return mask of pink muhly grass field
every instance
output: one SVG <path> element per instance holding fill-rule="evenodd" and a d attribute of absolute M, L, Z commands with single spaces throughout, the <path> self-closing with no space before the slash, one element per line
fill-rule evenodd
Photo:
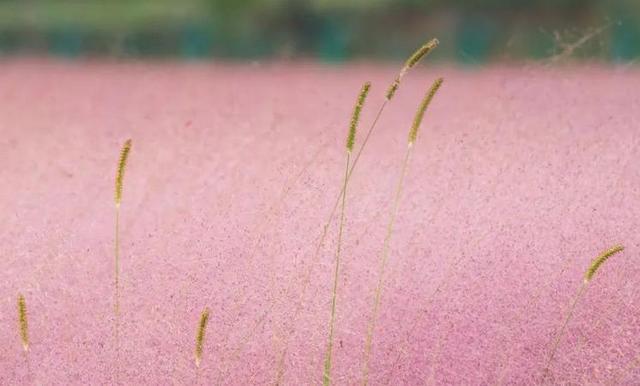
<path fill-rule="evenodd" d="M 2 247 L 0 291 L 0 384 L 108 384 L 114 382 L 113 292 L 114 184 L 118 152 L 125 139 L 133 139 L 120 210 L 121 268 L 120 383 L 125 384 L 195 384 L 194 352 L 196 331 L 202 310 L 209 306 L 210 314 L 199 377 L 201 384 L 272 384 L 277 378 L 279 353 L 287 346 L 282 383 L 293 385 L 321 383 L 327 336 L 337 225 L 333 223 L 318 262 L 311 261 L 323 225 L 341 187 L 344 165 L 344 143 L 355 96 L 365 80 L 373 82 L 356 141 L 357 149 L 398 69 L 394 66 L 359 64 L 331 67 L 305 63 L 256 65 L 151 63 L 131 64 L 15 60 L 0 62 L 0 243 Z M 390 203 L 416 106 L 436 76 L 446 80 L 427 112 L 408 171 L 395 228 L 371 360 L 370 384 L 537 384 L 552 341 L 591 261 L 603 250 L 619 243 L 626 249 L 602 266 L 577 306 L 550 369 L 549 382 L 561 384 L 640 384 L 640 329 L 640 163 L 640 73 L 637 69 L 571 65 L 557 68 L 496 66 L 469 70 L 423 64 L 408 75 L 383 115 L 349 183 L 333 357 L 333 383 L 359 384 L 363 350 Z M 20 339 L 16 301 L 19 291 L 25 295 L 29 319 L 30 351 L 25 356 Z M 305 295 L 299 303 L 307 269 L 311 271 Z M 248 340 L 243 337 L 262 321 Z"/>

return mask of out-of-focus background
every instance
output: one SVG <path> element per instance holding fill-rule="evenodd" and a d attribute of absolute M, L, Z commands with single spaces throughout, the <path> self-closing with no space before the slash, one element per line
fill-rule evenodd
<path fill-rule="evenodd" d="M 494 61 L 539 59 L 562 55 L 580 59 L 630 62 L 640 57 L 640 0 L 282 0 L 0 0 L 0 58 L 21 55 L 51 55 L 71 58 L 88 57 L 138 58 L 142 57 L 204 59 L 212 58 L 255 59 L 309 58 L 330 62 L 360 59 L 401 59 L 429 36 L 437 36 L 444 44 L 435 57 L 473 64 Z"/>

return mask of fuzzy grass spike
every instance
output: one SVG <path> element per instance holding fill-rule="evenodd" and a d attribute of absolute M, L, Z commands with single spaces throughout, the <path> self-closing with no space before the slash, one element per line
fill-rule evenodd
<path fill-rule="evenodd" d="M 428 92 L 422 101 L 416 114 L 411 128 L 408 137 L 408 142 L 409 146 L 413 146 L 417 138 L 418 132 L 425 113 L 433 98 L 443 84 L 444 80 L 443 78 L 438 78 L 432 85 Z"/>
<path fill-rule="evenodd" d="M 600 267 L 612 256 L 624 250 L 624 246 L 618 245 L 604 251 L 594 260 L 585 273 L 583 282 L 572 302 L 560 328 L 553 341 L 551 347 L 551 349 L 543 370 L 542 381 L 544 382 L 549 373 L 549 369 L 557 351 L 560 342 L 563 336 L 567 326 L 572 316 L 578 302 L 587 288 L 589 284 Z"/>
<path fill-rule="evenodd" d="M 371 87 L 371 82 L 366 82 L 362 87 L 357 99 L 352 116 L 350 123 L 349 132 L 347 139 L 346 147 L 348 152 L 351 153 L 355 142 L 355 137 L 360 118 L 361 112 Z"/>
<path fill-rule="evenodd" d="M 373 336 L 377 320 L 385 275 L 386 268 L 389 258 L 390 242 L 399 206 L 404 181 L 408 167 L 414 143 L 416 139 L 426 110 L 436 93 L 443 83 L 443 79 L 439 78 L 434 82 L 425 95 L 419 106 L 410 129 L 408 139 L 408 144 L 401 170 L 395 193 L 387 227 L 387 231 L 384 239 L 378 274 L 378 280 L 374 297 L 372 314 L 367 331 L 363 361 L 362 378 L 362 384 L 367 386 L 369 379 L 369 367 L 370 355 L 372 350 Z"/>
<path fill-rule="evenodd" d="M 620 245 L 617 245 L 605 251 L 594 260 L 589 268 L 585 274 L 584 283 L 586 284 L 591 281 L 593 277 L 600 267 L 603 264 L 612 256 L 622 251 L 623 251 L 624 247 Z"/>
<path fill-rule="evenodd" d="M 27 352 L 29 349 L 29 341 L 28 324 L 26 302 L 24 296 L 20 293 L 17 300 L 18 317 L 19 321 L 19 331 L 24 351 Z"/>
<path fill-rule="evenodd" d="M 121 150 L 118 166 L 116 178 L 115 191 L 115 205 L 119 208 L 122 199 L 123 181 L 127 163 L 132 144 L 131 139 L 127 139 Z"/>
<path fill-rule="evenodd" d="M 196 367 L 199 367 L 201 362 L 202 357 L 205 338 L 206 330 L 209 319 L 210 312 L 208 308 L 206 308 L 202 311 L 199 323 L 196 336 L 195 355 L 195 363 Z"/>
<path fill-rule="evenodd" d="M 389 87 L 386 94 L 386 100 L 389 101 L 393 98 L 400 85 L 401 82 L 406 73 L 417 64 L 432 51 L 439 46 L 439 40 L 434 38 L 419 48 L 408 58 L 403 67 L 392 83 Z"/>
<path fill-rule="evenodd" d="M 350 165 L 351 155 L 354 145 L 357 128 L 359 122 L 360 114 L 371 86 L 370 82 L 366 82 L 362 87 L 357 99 L 350 123 L 348 135 L 346 143 L 346 164 L 343 183 L 341 201 L 341 211 L 336 253 L 335 258 L 335 267 L 333 281 L 331 308 L 331 313 L 329 325 L 329 333 L 327 346 L 324 365 L 323 380 L 323 385 L 327 386 L 331 384 L 332 355 L 337 296 L 337 289 L 339 278 L 342 240 L 344 225 L 346 196 Z"/>

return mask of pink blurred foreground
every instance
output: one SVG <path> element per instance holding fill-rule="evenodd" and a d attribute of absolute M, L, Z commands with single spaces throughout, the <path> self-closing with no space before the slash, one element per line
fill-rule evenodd
<path fill-rule="evenodd" d="M 208 305 L 211 315 L 200 372 L 200 384 L 318 384 L 321 379 L 329 316 L 336 227 L 333 223 L 323 253 L 313 262 L 314 249 L 342 181 L 347 126 L 356 94 L 365 79 L 373 82 L 358 141 L 371 122 L 397 67 L 360 64 L 334 68 L 305 64 L 232 65 L 228 64 L 115 64 L 20 60 L 0 62 L 0 273 L 0 384 L 84 385 L 114 383 L 113 293 L 114 179 L 119 148 L 127 137 L 134 141 L 125 179 L 121 221 L 122 339 L 120 378 L 121 384 L 184 385 L 195 384 L 194 345 L 199 313 Z M 387 109 L 359 163 L 348 190 L 342 273 L 337 308 L 334 384 L 356 384 L 360 381 L 364 341 L 391 197 L 406 147 L 406 136 L 421 96 L 437 75 L 447 79 L 426 116 L 409 170 L 394 235 L 371 363 L 371 384 L 537 384 L 554 335 L 593 257 L 618 242 L 627 248 L 601 268 L 577 307 L 546 381 L 562 384 L 640 384 L 640 165 L 640 71 L 628 68 L 580 67 L 505 67 L 473 70 L 423 66 L 410 73 Z M 29 315 L 31 350 L 25 357 L 19 337 L 16 303 L 17 292 L 25 293 Z"/>

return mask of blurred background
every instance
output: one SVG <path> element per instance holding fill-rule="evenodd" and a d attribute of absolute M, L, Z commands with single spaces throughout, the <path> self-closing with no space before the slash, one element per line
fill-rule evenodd
<path fill-rule="evenodd" d="M 525 60 L 561 56 L 579 59 L 633 62 L 640 57 L 640 0 L 266 0 L 0 0 L 0 57 L 23 55 L 50 55 L 71 58 L 86 57 L 207 59 L 211 58 L 246 59 L 272 59 L 307 58 L 331 62 L 362 59 L 395 59 L 402 58 L 429 37 L 436 36 L 443 42 L 435 57 L 471 64 L 493 61 Z"/>

